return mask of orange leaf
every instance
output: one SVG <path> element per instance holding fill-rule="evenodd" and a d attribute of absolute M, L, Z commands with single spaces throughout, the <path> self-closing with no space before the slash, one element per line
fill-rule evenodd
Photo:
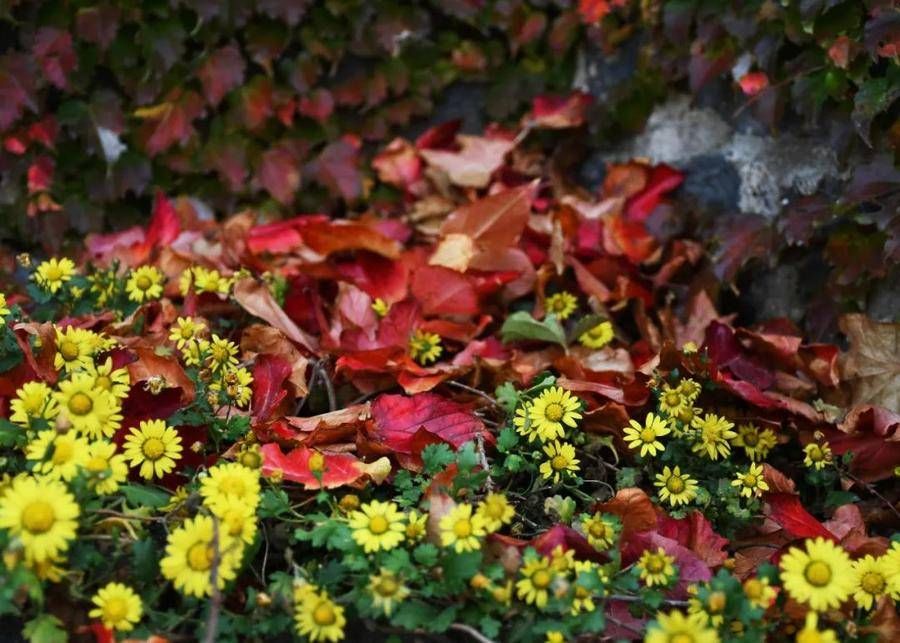
<path fill-rule="evenodd" d="M 282 332 L 290 339 L 314 354 L 318 346 L 317 340 L 298 327 L 277 303 L 266 285 L 248 277 L 237 282 L 234 287 L 234 299 L 248 312 L 266 321 L 274 327 Z"/>

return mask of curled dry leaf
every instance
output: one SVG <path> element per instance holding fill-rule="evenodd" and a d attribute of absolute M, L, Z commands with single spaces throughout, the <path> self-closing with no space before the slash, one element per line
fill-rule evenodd
<path fill-rule="evenodd" d="M 309 353 L 316 354 L 318 343 L 316 339 L 298 327 L 277 303 L 268 288 L 264 283 L 248 277 L 240 280 L 235 284 L 233 292 L 235 300 L 248 312 L 265 321 L 283 333 L 288 338 L 306 349 Z"/>
<path fill-rule="evenodd" d="M 844 381 L 849 383 L 851 388 L 851 404 L 871 404 L 881 406 L 895 413 L 900 413 L 900 324 L 874 321 L 861 314 L 844 315 L 840 320 L 841 331 L 847 336 L 850 347 L 841 365 L 841 373 Z"/>

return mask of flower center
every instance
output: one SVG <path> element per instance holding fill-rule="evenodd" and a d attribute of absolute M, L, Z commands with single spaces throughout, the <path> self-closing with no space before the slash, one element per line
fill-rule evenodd
<path fill-rule="evenodd" d="M 369 524 L 369 530 L 374 534 L 379 535 L 388 531 L 389 525 L 387 519 L 383 516 L 378 515 L 371 518 Z"/>
<path fill-rule="evenodd" d="M 804 570 L 804 575 L 807 581 L 812 585 L 816 587 L 823 587 L 829 584 L 832 577 L 832 572 L 829 566 L 824 562 L 816 560 L 809 563 Z"/>
<path fill-rule="evenodd" d="M 238 476 L 230 476 L 222 479 L 220 485 L 220 489 L 225 495 L 241 496 L 245 495 L 246 491 L 243 481 Z"/>
<path fill-rule="evenodd" d="M 375 591 L 380 595 L 384 597 L 390 597 L 396 594 L 399 588 L 398 584 L 394 579 L 385 577 L 381 579 L 375 586 Z"/>
<path fill-rule="evenodd" d="M 87 470 L 93 473 L 98 473 L 106 471 L 107 467 L 107 460 L 100 456 L 93 456 L 88 459 L 85 466 Z"/>
<path fill-rule="evenodd" d="M 191 339 L 194 335 L 194 329 L 189 326 L 181 327 L 180 334 L 181 337 L 186 340 Z"/>
<path fill-rule="evenodd" d="M 27 531 L 33 534 L 42 534 L 50 530 L 55 521 L 55 513 L 52 505 L 45 501 L 41 500 L 37 500 L 26 506 L 21 516 L 22 524 Z"/>
<path fill-rule="evenodd" d="M 334 610 L 330 604 L 326 602 L 322 602 L 317 606 L 313 612 L 312 617 L 316 625 L 321 626 L 329 626 L 334 624 L 336 620 L 336 615 Z"/>
<path fill-rule="evenodd" d="M 753 431 L 745 433 L 742 437 L 745 445 L 752 447 L 757 445 L 759 441 L 759 437 L 757 433 Z"/>
<path fill-rule="evenodd" d="M 213 547 L 205 542 L 197 542 L 188 549 L 187 556 L 187 563 L 191 570 L 196 571 L 207 571 L 211 568 L 215 553 Z"/>
<path fill-rule="evenodd" d="M 531 577 L 532 584 L 539 589 L 543 589 L 549 586 L 552 580 L 551 574 L 545 570 L 537 570 Z"/>
<path fill-rule="evenodd" d="M 640 437 L 643 442 L 648 443 L 654 442 L 656 438 L 656 434 L 654 430 L 650 428 L 644 428 L 640 433 Z"/>
<path fill-rule="evenodd" d="M 459 538 L 465 538 L 469 537 L 472 533 L 472 526 L 470 521 L 466 519 L 456 521 L 453 527 L 453 531 L 455 535 Z"/>
<path fill-rule="evenodd" d="M 59 345 L 59 351 L 65 361 L 71 361 L 78 358 L 80 351 L 77 343 L 69 339 L 63 339 Z"/>
<path fill-rule="evenodd" d="M 555 470 L 561 470 L 566 468 L 568 464 L 568 460 L 565 456 L 561 455 L 557 455 L 552 458 L 551 463 L 551 467 Z"/>
<path fill-rule="evenodd" d="M 648 560 L 646 564 L 646 568 L 648 572 L 656 574 L 663 572 L 665 566 L 664 562 L 661 557 L 657 556 L 651 556 Z"/>
<path fill-rule="evenodd" d="M 885 585 L 885 579 L 883 575 L 877 572 L 871 572 L 865 572 L 860 581 L 860 587 L 866 592 L 870 594 L 877 595 L 883 592 Z"/>
<path fill-rule="evenodd" d="M 823 460 L 823 453 L 821 449 L 818 445 L 812 445 L 809 450 L 808 455 L 811 461 L 816 462 Z"/>
<path fill-rule="evenodd" d="M 562 405 L 556 402 L 554 402 L 547 405 L 545 411 L 545 416 L 549 421 L 557 422 L 561 420 L 564 414 L 564 409 Z"/>
<path fill-rule="evenodd" d="M 590 524 L 589 528 L 589 532 L 592 537 L 597 538 L 603 538 L 606 536 L 607 532 L 606 526 L 601 522 L 597 521 Z"/>
<path fill-rule="evenodd" d="M 104 620 L 114 623 L 121 621 L 126 617 L 128 610 L 127 604 L 125 600 L 119 597 L 115 597 L 106 601 L 102 609 L 104 617 Z"/>
<path fill-rule="evenodd" d="M 680 395 L 675 392 L 668 392 L 665 396 L 665 402 L 667 406 L 674 407 L 679 405 L 680 401 Z"/>
<path fill-rule="evenodd" d="M 753 600 L 761 598 L 763 589 L 763 585 L 758 579 L 749 579 L 744 586 L 744 590 L 747 598 Z"/>
<path fill-rule="evenodd" d="M 112 387 L 112 379 L 108 376 L 102 375 L 98 375 L 95 379 L 95 387 L 106 391 L 110 391 Z"/>
<path fill-rule="evenodd" d="M 153 437 L 144 440 L 141 448 L 145 457 L 150 460 L 157 460 L 165 453 L 165 445 L 161 439 Z"/>
<path fill-rule="evenodd" d="M 750 474 L 746 474 L 744 477 L 744 485 L 747 487 L 756 487 L 758 480 L 757 476 Z"/>
<path fill-rule="evenodd" d="M 75 415 L 82 416 L 89 414 L 93 408 L 93 401 L 90 396 L 82 392 L 76 392 L 69 400 L 67 406 L 68 410 Z"/>
<path fill-rule="evenodd" d="M 45 267 L 45 279 L 48 281 L 56 281 L 60 279 L 63 275 L 61 268 L 55 265 L 50 265 Z"/>
<path fill-rule="evenodd" d="M 239 510 L 229 510 L 223 515 L 222 522 L 226 525 L 227 531 L 230 536 L 237 537 L 242 533 L 244 526 L 244 516 Z"/>
<path fill-rule="evenodd" d="M 677 633 L 669 637 L 669 643 L 694 643 L 695 639 L 694 639 L 693 635 L 686 633 Z"/>
<path fill-rule="evenodd" d="M 57 441 L 54 446 L 54 450 L 52 458 L 53 464 L 58 465 L 64 464 L 70 460 L 74 454 L 74 449 L 72 443 L 63 441 Z"/>
<path fill-rule="evenodd" d="M 708 611 L 711 613 L 719 613 L 724 610 L 726 603 L 726 597 L 724 593 L 720 591 L 710 593 L 707 602 Z"/>
<path fill-rule="evenodd" d="M 685 488 L 686 485 L 681 477 L 672 475 L 666 482 L 666 487 L 669 492 L 675 494 L 681 493 Z"/>
<path fill-rule="evenodd" d="M 141 275 L 136 279 L 135 284 L 138 289 L 142 291 L 148 290 L 153 284 L 151 279 L 145 275 Z"/>

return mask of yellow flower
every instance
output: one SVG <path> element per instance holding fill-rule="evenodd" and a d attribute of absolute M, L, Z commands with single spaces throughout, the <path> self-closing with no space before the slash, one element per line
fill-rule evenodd
<path fill-rule="evenodd" d="M 658 438 L 669 434 L 671 430 L 663 419 L 652 413 L 648 413 L 643 426 L 634 419 L 630 420 L 630 426 L 624 429 L 624 439 L 629 448 L 635 450 L 640 448 L 640 455 L 644 456 L 648 454 L 652 457 L 656 456 L 657 452 L 661 452 L 666 448 Z"/>
<path fill-rule="evenodd" d="M 186 343 L 181 350 L 182 358 L 187 366 L 199 366 L 203 357 L 208 351 L 210 345 L 208 341 L 204 339 L 200 339 L 195 341 Z"/>
<path fill-rule="evenodd" d="M 10 401 L 11 416 L 10 421 L 25 428 L 32 428 L 32 422 L 36 420 L 51 420 L 59 414 L 59 406 L 57 400 L 52 395 L 52 389 L 43 382 L 32 381 L 26 383 L 16 391 L 16 397 Z"/>
<path fill-rule="evenodd" d="M 542 441 L 564 437 L 565 425 L 574 429 L 577 425 L 577 421 L 582 418 L 580 411 L 581 403 L 580 399 L 572 395 L 571 392 L 557 386 L 544 390 L 530 405 L 528 411 L 533 430 L 539 433 Z"/>
<path fill-rule="evenodd" d="M 0 327 L 6 324 L 5 316 L 9 315 L 11 311 L 8 307 L 6 296 L 2 293 L 0 293 Z"/>
<path fill-rule="evenodd" d="M 598 349 L 602 348 L 611 342 L 614 337 L 614 332 L 612 324 L 608 321 L 604 321 L 594 326 L 579 336 L 579 341 L 583 346 L 594 349 Z"/>
<path fill-rule="evenodd" d="M 701 385 L 691 378 L 685 378 L 680 381 L 676 390 L 687 402 L 688 406 L 692 405 L 699 395 L 702 390 Z"/>
<path fill-rule="evenodd" d="M 220 379 L 215 381 L 210 384 L 210 390 L 219 392 L 224 390 L 228 397 L 230 403 L 238 407 L 246 407 L 250 401 L 253 393 L 251 386 L 253 379 L 252 374 L 246 368 L 240 367 L 235 368 L 227 368 L 222 374 Z"/>
<path fill-rule="evenodd" d="M 883 555 L 881 559 L 883 561 L 885 572 L 888 578 L 888 592 L 896 598 L 900 593 L 900 542 L 894 541 L 888 552 Z"/>
<path fill-rule="evenodd" d="M 63 330 L 55 328 L 57 352 L 54 359 L 54 366 L 58 371 L 63 369 L 67 372 L 83 369 L 91 365 L 94 348 L 92 334 L 86 330 L 69 326 Z"/>
<path fill-rule="evenodd" d="M 255 511 L 260 499 L 260 490 L 259 471 L 235 462 L 223 462 L 210 468 L 206 476 L 201 479 L 200 493 L 207 505 L 212 508 L 216 508 L 218 504 L 226 500 L 233 499 L 249 506 Z"/>
<path fill-rule="evenodd" d="M 413 510 L 407 514 L 407 522 L 405 530 L 406 538 L 408 542 L 413 543 L 420 541 L 426 534 L 428 514 L 419 514 L 417 511 Z"/>
<path fill-rule="evenodd" d="M 537 557 L 526 561 L 521 569 L 522 578 L 516 582 L 516 592 L 519 599 L 525 601 L 528 605 L 534 604 L 540 609 L 544 608 L 548 602 L 550 588 L 556 576 L 550 564 L 550 560 L 545 557 Z"/>
<path fill-rule="evenodd" d="M 718 627 L 724 622 L 724 611 L 727 606 L 727 597 L 725 593 L 721 591 L 710 591 L 705 602 L 695 597 L 689 599 L 689 604 L 688 609 L 689 615 L 695 616 L 699 619 L 702 619 L 702 624 Z"/>
<path fill-rule="evenodd" d="M 85 371 L 93 377 L 93 384 L 94 388 L 100 389 L 108 392 L 120 401 L 128 396 L 131 387 L 130 376 L 128 370 L 124 368 L 116 369 L 112 368 L 112 359 L 108 357 L 102 365 L 96 366 L 91 362 L 87 367 Z"/>
<path fill-rule="evenodd" d="M 130 433 L 125 438 L 125 447 L 124 454 L 132 468 L 140 465 L 139 474 L 145 479 L 150 480 L 156 477 L 162 477 L 175 469 L 176 460 L 180 459 L 183 449 L 180 435 L 171 427 L 167 426 L 163 420 L 140 421 L 139 427 L 130 429 Z"/>
<path fill-rule="evenodd" d="M 659 547 L 656 552 L 649 550 L 645 550 L 636 565 L 640 573 L 640 578 L 645 581 L 646 585 L 651 587 L 657 585 L 667 585 L 675 577 L 674 558 L 666 554 L 663 548 Z"/>
<path fill-rule="evenodd" d="M 129 300 L 139 303 L 152 300 L 157 299 L 162 295 L 163 289 L 162 285 L 163 279 L 162 273 L 155 266 L 144 265 L 132 270 L 128 279 L 125 287 L 128 294 Z"/>
<path fill-rule="evenodd" d="M 427 365 L 437 360 L 443 352 L 440 336 L 434 333 L 426 332 L 418 329 L 409 337 L 408 346 L 409 353 L 412 359 L 423 365 Z"/>
<path fill-rule="evenodd" d="M 867 554 L 864 558 L 854 561 L 853 566 L 854 579 L 856 588 L 853 596 L 858 606 L 869 611 L 882 596 L 889 595 L 895 600 L 900 599 L 900 589 L 895 582 L 893 589 L 888 582 L 892 575 L 896 575 L 896 570 L 891 569 L 890 561 L 885 557 L 877 558 Z"/>
<path fill-rule="evenodd" d="M 208 269 L 202 266 L 196 266 L 192 269 L 194 278 L 193 282 L 195 291 L 199 293 L 206 293 L 227 295 L 231 286 L 231 279 L 224 276 L 214 269 Z"/>
<path fill-rule="evenodd" d="M 234 343 L 215 334 L 213 334 L 209 343 L 208 348 L 207 366 L 214 372 L 235 367 L 238 363 L 236 356 L 239 349 Z"/>
<path fill-rule="evenodd" d="M 213 506 L 207 505 L 211 512 L 219 519 L 221 531 L 236 540 L 248 544 L 252 543 L 257 532 L 257 525 L 254 506 L 234 497 L 220 496 Z"/>
<path fill-rule="evenodd" d="M 176 589 L 186 595 L 201 598 L 212 594 L 212 574 L 214 561 L 216 564 L 216 584 L 219 589 L 236 576 L 236 567 L 239 563 L 242 552 L 240 545 L 223 530 L 217 528 L 212 517 L 203 515 L 185 520 L 182 526 L 170 533 L 166 547 L 165 556 L 160 562 L 160 569 L 163 576 L 172 582 Z"/>
<path fill-rule="evenodd" d="M 120 583 L 110 582 L 99 590 L 92 598 L 92 602 L 96 607 L 89 612 L 89 617 L 100 619 L 105 627 L 119 631 L 130 631 L 140 620 L 143 613 L 142 601 L 132 588 Z"/>
<path fill-rule="evenodd" d="M 696 615 L 685 615 L 681 610 L 673 610 L 666 614 L 661 612 L 657 613 L 656 621 L 650 624 L 648 631 L 644 639 L 644 643 L 719 643 L 719 637 L 717 631 L 707 626 L 702 616 Z"/>
<path fill-rule="evenodd" d="M 516 408 L 513 420 L 513 426 L 520 435 L 528 437 L 529 442 L 533 442 L 537 438 L 545 442 L 544 436 L 536 430 L 536 426 L 531 422 L 530 416 L 531 402 L 526 402 Z M 554 430 L 554 435 L 549 437 L 552 439 L 556 435 Z"/>
<path fill-rule="evenodd" d="M 21 541 L 28 561 L 41 562 L 56 558 L 68 548 L 70 542 L 75 536 L 80 508 L 64 483 L 57 480 L 18 476 L 0 499 L 0 528 L 8 529 L 11 536 Z"/>
<path fill-rule="evenodd" d="M 743 448 L 748 458 L 752 461 L 757 462 L 763 460 L 777 443 L 777 438 L 774 432 L 770 428 L 760 429 L 752 424 L 743 424 L 738 426 L 737 431 L 737 436 L 731 440 L 732 445 Z"/>
<path fill-rule="evenodd" d="M 63 434 L 51 429 L 42 431 L 26 446 L 26 458 L 35 462 L 34 472 L 46 476 L 51 479 L 60 479 L 68 481 L 75 477 L 88 458 L 88 445 L 87 440 L 81 437 L 73 430 Z"/>
<path fill-rule="evenodd" d="M 67 282 L 75 275 L 75 263 L 70 259 L 65 257 L 61 259 L 52 258 L 38 265 L 35 272 L 32 276 L 33 280 L 44 290 L 54 294 Z"/>
<path fill-rule="evenodd" d="M 764 478 L 762 465 L 755 464 L 751 464 L 745 473 L 738 473 L 734 480 L 732 480 L 731 485 L 740 489 L 740 495 L 748 498 L 761 496 L 763 492 L 770 488 Z"/>
<path fill-rule="evenodd" d="M 201 321 L 196 321 L 188 317 L 178 317 L 175 322 L 170 328 L 168 337 L 170 341 L 175 342 L 177 349 L 183 349 L 187 343 L 195 342 L 206 331 L 206 325 Z"/>
<path fill-rule="evenodd" d="M 780 560 L 781 578 L 784 588 L 790 596 L 799 602 L 808 604 L 813 610 L 820 611 L 838 608 L 854 591 L 856 583 L 852 564 L 846 552 L 831 541 L 820 537 L 814 540 L 810 539 L 806 540 L 805 549 L 793 547 Z"/>
<path fill-rule="evenodd" d="M 570 570 L 574 568 L 576 562 L 574 557 L 575 553 L 573 549 L 564 549 L 562 545 L 558 545 L 551 551 L 550 558 L 550 566 L 553 571 L 560 575 L 566 575 Z"/>
<path fill-rule="evenodd" d="M 410 591 L 402 582 L 402 579 L 396 574 L 386 569 L 382 568 L 379 574 L 371 576 L 368 587 L 372 598 L 374 607 L 382 610 L 385 615 L 389 617 L 397 603 L 401 602 L 409 595 Z"/>
<path fill-rule="evenodd" d="M 390 308 L 390 304 L 387 304 L 383 299 L 379 298 L 375 298 L 372 303 L 371 307 L 378 317 L 383 317 L 389 312 Z"/>
<path fill-rule="evenodd" d="M 61 581 L 65 573 L 65 569 L 60 566 L 66 562 L 64 557 L 52 557 L 42 561 L 25 561 L 26 567 L 32 571 L 39 579 L 57 583 Z"/>
<path fill-rule="evenodd" d="M 688 503 L 696 498 L 698 485 L 696 481 L 690 475 L 681 473 L 679 465 L 672 469 L 665 465 L 662 473 L 656 475 L 656 481 L 654 485 L 659 488 L 659 496 L 662 501 L 668 501 L 673 508 Z"/>
<path fill-rule="evenodd" d="M 582 574 L 589 575 L 598 574 L 599 570 L 596 564 L 590 561 L 575 561 L 573 567 L 575 574 L 575 580 L 573 584 L 573 590 L 571 614 L 576 615 L 583 612 L 593 612 L 596 608 L 593 598 L 594 591 L 582 584 Z M 605 582 L 607 580 L 601 575 L 598 576 Z"/>
<path fill-rule="evenodd" d="M 350 514 L 348 521 L 354 541 L 363 548 L 367 554 L 381 550 L 391 550 L 401 543 L 405 536 L 404 516 L 398 509 L 396 503 L 374 500 L 362 505 L 360 511 L 355 511 Z"/>
<path fill-rule="evenodd" d="M 453 547 L 455 551 L 459 553 L 478 550 L 481 546 L 480 538 L 486 535 L 487 531 L 484 522 L 479 514 L 473 515 L 472 504 L 462 503 L 457 505 L 439 520 L 439 529 L 442 547 Z"/>
<path fill-rule="evenodd" d="M 814 468 L 819 471 L 832 462 L 833 455 L 830 447 L 827 442 L 822 442 L 821 444 L 811 443 L 804 447 L 805 456 L 804 463 L 805 467 Z"/>
<path fill-rule="evenodd" d="M 838 643 L 838 639 L 834 631 L 830 629 L 822 630 L 818 630 L 818 614 L 814 611 L 809 611 L 806 616 L 804 628 L 798 631 L 795 639 L 796 643 Z"/>
<path fill-rule="evenodd" d="M 554 484 L 558 484 L 563 476 L 570 476 L 575 474 L 580 469 L 579 464 L 580 461 L 576 458 L 575 448 L 571 444 L 554 440 L 553 442 L 544 446 L 543 450 L 548 459 L 540 465 L 539 470 L 543 478 L 552 480 Z"/>
<path fill-rule="evenodd" d="M 765 610 L 770 607 L 777 595 L 776 590 L 771 587 L 767 578 L 750 578 L 743 583 L 743 590 L 746 597 L 753 606 L 761 608 Z"/>
<path fill-rule="evenodd" d="M 551 630 L 546 633 L 545 643 L 564 643 L 565 638 L 562 632 L 555 630 Z"/>
<path fill-rule="evenodd" d="M 695 440 L 697 440 L 691 449 L 696 453 L 702 454 L 715 461 L 720 457 L 727 457 L 730 453 L 730 440 L 738 436 L 733 430 L 733 423 L 724 418 L 711 413 L 706 413 L 703 418 L 695 417 L 691 425 L 696 431 Z"/>
<path fill-rule="evenodd" d="M 88 483 L 98 495 L 108 495 L 117 491 L 121 483 L 125 481 L 128 474 L 128 468 L 125 456 L 116 453 L 117 448 L 116 444 L 100 440 L 91 443 L 88 447 L 88 456 L 83 468 L 89 475 Z"/>
<path fill-rule="evenodd" d="M 552 314 L 561 321 L 566 319 L 576 310 L 578 303 L 577 297 L 567 291 L 563 291 L 550 296 L 545 299 L 545 308 L 548 314 Z"/>
<path fill-rule="evenodd" d="M 515 514 L 515 510 L 508 501 L 505 495 L 498 493 L 490 492 L 478 506 L 476 514 L 481 518 L 488 532 L 494 532 L 502 528 L 502 526 L 511 522 Z"/>
<path fill-rule="evenodd" d="M 314 643 L 321 641 L 335 642 L 343 640 L 346 621 L 343 607 L 336 604 L 325 592 L 307 591 L 302 594 L 295 607 L 295 621 L 298 633 Z"/>
<path fill-rule="evenodd" d="M 617 536 L 617 527 L 614 521 L 605 517 L 599 512 L 588 518 L 582 521 L 581 525 L 583 533 L 590 544 L 599 551 L 604 551 L 610 547 L 615 541 Z"/>
<path fill-rule="evenodd" d="M 109 392 L 94 387 L 94 378 L 88 373 L 74 373 L 70 379 L 59 382 L 59 390 L 52 395 L 60 409 L 60 415 L 68 421 L 71 426 L 83 434 L 93 439 L 103 436 L 111 437 L 121 425 L 120 404 Z"/>
<path fill-rule="evenodd" d="M 691 404 L 691 400 L 682 394 L 678 388 L 674 389 L 665 384 L 659 398 L 659 405 L 660 411 L 669 417 L 677 417 L 683 409 Z"/>

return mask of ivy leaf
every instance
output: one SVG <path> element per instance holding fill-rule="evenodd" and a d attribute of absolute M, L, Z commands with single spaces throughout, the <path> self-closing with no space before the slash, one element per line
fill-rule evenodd
<path fill-rule="evenodd" d="M 197 71 L 197 75 L 201 81 L 207 102 L 212 106 L 216 106 L 228 92 L 243 82 L 246 64 L 236 44 L 229 44 L 215 51 L 208 57 Z"/>
<path fill-rule="evenodd" d="M 869 147 L 873 147 L 870 138 L 870 129 L 872 120 L 881 113 L 887 110 L 900 95 L 900 73 L 894 67 L 885 78 L 876 78 L 868 80 L 861 85 L 854 98 L 854 107 L 851 117 L 856 130 Z"/>
<path fill-rule="evenodd" d="M 504 344 L 514 341 L 531 340 L 555 343 L 565 347 L 566 343 L 565 332 L 554 315 L 549 315 L 542 321 L 536 320 L 528 312 L 520 311 L 508 316 L 501 329 L 501 334 Z"/>

